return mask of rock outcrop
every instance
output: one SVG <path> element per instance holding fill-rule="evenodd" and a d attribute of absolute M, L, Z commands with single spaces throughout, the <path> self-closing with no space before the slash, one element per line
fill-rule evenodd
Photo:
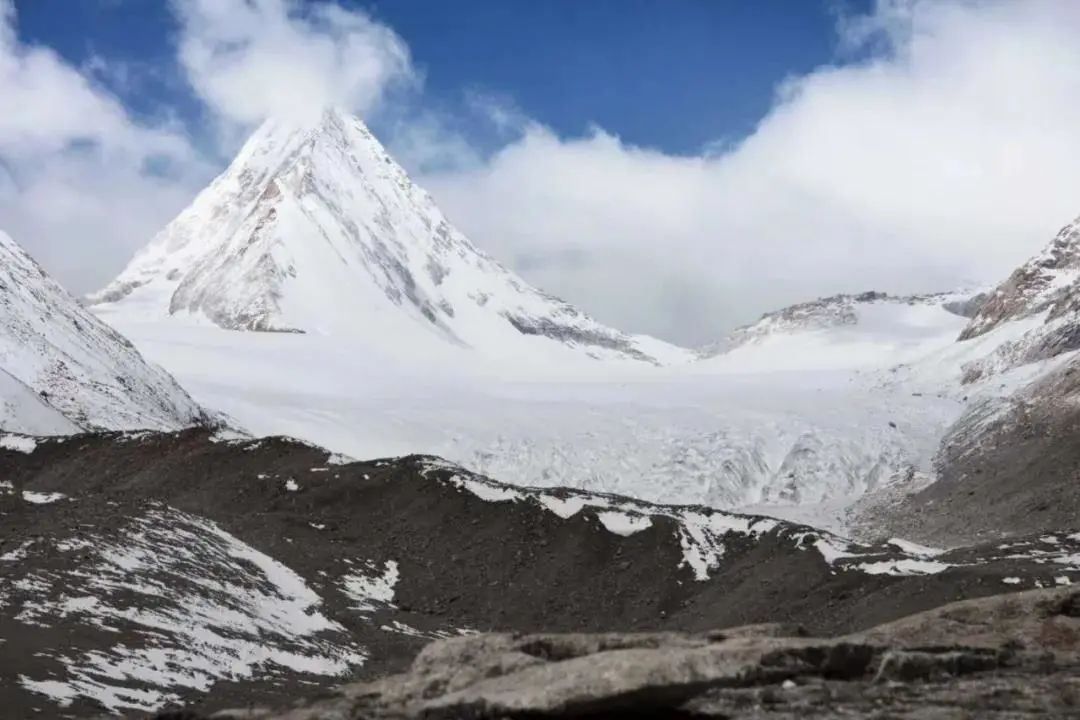
<path fill-rule="evenodd" d="M 282 711 L 249 709 L 222 712 L 213 717 L 253 720 L 340 720 L 392 718 L 605 718 L 628 717 L 716 718 L 867 717 L 894 718 L 960 718 L 1077 717 L 1080 704 L 1080 591 L 1067 589 L 1023 593 L 952 604 L 859 633 L 831 638 L 809 638 L 775 626 L 754 626 L 704 634 L 568 635 L 485 635 L 437 641 L 422 651 L 406 672 L 372 682 L 343 686 L 330 698 Z"/>

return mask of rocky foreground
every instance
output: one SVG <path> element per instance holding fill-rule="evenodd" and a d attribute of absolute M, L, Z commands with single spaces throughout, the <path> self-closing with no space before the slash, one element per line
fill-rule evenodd
<path fill-rule="evenodd" d="M 344 686 L 324 699 L 283 710 L 246 709 L 220 712 L 212 717 L 252 720 L 336 720 L 392 718 L 547 718 L 660 717 L 685 718 L 969 718 L 1080 717 L 1080 590 L 1045 590 L 956 603 L 861 632 L 833 638 L 811 638 L 778 625 L 756 625 L 697 635 L 669 633 L 582 635 L 491 634 L 436 642 L 424 649 L 405 673 L 375 681 Z"/>
<path fill-rule="evenodd" d="M 604 669 L 596 712 L 623 712 L 628 698 L 678 713 L 735 714 L 759 706 L 771 692 L 813 710 L 833 695 L 862 708 L 887 686 L 872 683 L 892 649 L 921 653 L 888 661 L 907 666 L 977 668 L 981 674 L 963 679 L 992 694 L 998 678 L 1018 678 L 1033 703 L 1039 682 L 1067 694 L 1071 659 L 1038 660 L 1060 637 L 1076 639 L 1071 584 L 1080 582 L 1080 532 L 1043 532 L 945 552 L 897 541 L 860 545 L 809 527 L 704 508 L 654 505 L 616 496 L 510 487 L 426 456 L 356 462 L 292 440 L 232 438 L 203 429 L 171 433 L 101 433 L 46 439 L 0 434 L 0 697 L 9 717 L 94 717 L 175 709 L 207 716 L 232 707 L 284 707 L 353 682 L 380 682 L 360 713 L 304 716 L 343 718 L 413 713 L 420 685 L 427 716 L 582 714 L 592 706 L 575 684 Z M 878 640 L 866 629 L 955 601 L 1039 588 L 1052 593 L 1035 616 L 1018 600 L 1015 623 L 1035 622 L 1016 648 L 996 634 L 990 646 L 930 629 L 908 641 Z M 735 640 L 717 628 L 784 622 L 822 639 L 763 637 Z M 911 692 L 934 694 L 947 705 L 951 686 L 929 683 Z M 515 689 L 540 685 L 526 708 Z"/>

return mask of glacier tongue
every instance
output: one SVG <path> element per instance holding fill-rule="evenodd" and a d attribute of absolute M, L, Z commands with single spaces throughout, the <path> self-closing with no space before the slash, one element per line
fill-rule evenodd
<path fill-rule="evenodd" d="M 429 195 L 411 181 L 359 119 L 329 109 L 313 127 L 269 119 L 253 134 L 231 166 L 141 252 L 115 281 L 89 299 L 94 303 L 115 305 L 116 316 L 148 319 L 174 317 L 209 321 L 223 328 L 360 336 L 412 352 L 452 354 L 455 348 L 473 348 L 495 359 L 566 355 L 663 363 L 689 360 L 690 353 L 653 339 L 632 336 L 604 326 L 572 306 L 535 289 L 482 252 L 446 220 Z"/>

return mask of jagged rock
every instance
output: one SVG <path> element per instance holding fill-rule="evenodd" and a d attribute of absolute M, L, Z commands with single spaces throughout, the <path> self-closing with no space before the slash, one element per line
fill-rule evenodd
<path fill-rule="evenodd" d="M 486 635 L 438 641 L 421 652 L 408 672 L 369 683 L 344 686 L 335 697 L 283 712 L 224 711 L 215 717 L 269 720 L 346 720 L 384 718 L 756 717 L 837 716 L 854 717 L 967 717 L 973 711 L 980 717 L 1076 716 L 1080 643 L 1080 590 L 1053 590 L 994 597 L 950 605 L 865 632 L 836 638 L 773 637 L 734 629 L 729 637 L 668 634 L 624 635 Z"/>
<path fill-rule="evenodd" d="M 1076 284 L 1080 274 L 1080 217 L 1062 229 L 1043 251 L 1018 268 L 988 296 L 971 322 L 960 336 L 961 340 L 971 339 L 987 332 L 1004 322 L 1029 316 L 1047 309 L 1053 309 L 1076 294 Z"/>

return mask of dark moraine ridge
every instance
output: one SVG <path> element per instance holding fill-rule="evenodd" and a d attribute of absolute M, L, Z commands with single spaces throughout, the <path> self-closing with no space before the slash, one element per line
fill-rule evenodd
<path fill-rule="evenodd" d="M 425 456 L 339 464 L 324 450 L 285 438 L 221 441 L 202 429 L 169 434 L 93 434 L 39 441 L 31 453 L 0 448 L 0 478 L 48 500 L 53 492 L 65 497 L 44 503 L 19 503 L 11 493 L 0 498 L 0 652 L 0 700 L 14 717 L 56 714 L 57 687 L 67 688 L 65 713 L 91 717 L 103 707 L 89 698 L 107 687 L 117 709 L 154 705 L 156 697 L 204 711 L 252 703 L 277 704 L 352 680 L 401 671 L 430 639 L 462 632 L 558 632 L 703 631 L 758 622 L 797 623 L 816 635 L 855 631 L 952 601 L 1044 585 L 1079 574 L 1041 554 L 999 550 L 994 544 L 934 558 L 952 567 L 930 574 L 872 574 L 856 568 L 852 559 L 828 562 L 815 546 L 829 536 L 806 527 L 698 509 L 679 509 L 565 490 L 515 490 Z M 341 676 L 312 674 L 269 663 L 254 663 L 245 673 L 206 668 L 180 682 L 168 674 L 200 644 L 144 617 L 193 617 L 210 605 L 242 615 L 250 598 L 282 599 L 272 580 L 293 572 L 317 597 L 305 614 L 326 626 L 299 640 L 281 629 L 249 631 L 243 623 L 222 634 L 248 645 L 301 654 L 355 648 L 367 659 Z M 679 517 L 715 518 L 723 548 L 703 581 L 686 561 L 690 539 Z M 375 578 L 391 561 L 396 563 L 392 593 L 363 608 L 342 589 L 342 573 L 363 566 Z M 606 529 L 603 516 L 613 511 L 635 516 L 642 528 L 626 535 Z M 164 677 L 114 671 L 135 657 L 145 664 L 158 657 Z M 894 546 L 860 550 L 877 563 L 905 560 Z M 567 518 L 545 506 L 558 501 L 585 506 Z M 1066 553 L 1080 550 L 1062 535 L 1054 547 Z M 107 603 L 91 596 L 109 578 Z M 741 524 L 760 531 L 722 531 Z M 126 545 L 139 552 L 123 557 Z"/>

